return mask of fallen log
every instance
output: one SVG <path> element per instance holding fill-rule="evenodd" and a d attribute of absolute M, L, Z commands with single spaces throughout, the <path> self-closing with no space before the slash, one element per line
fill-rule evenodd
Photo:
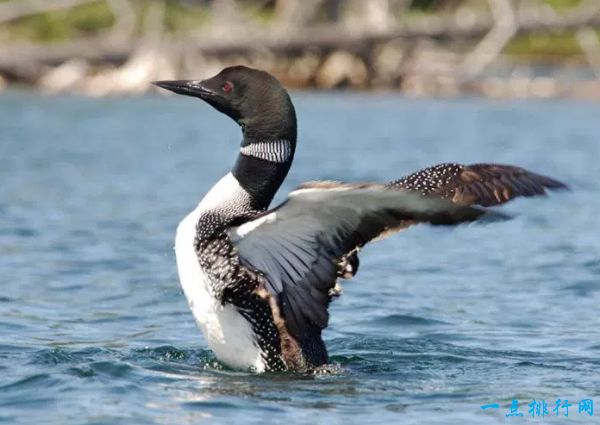
<path fill-rule="evenodd" d="M 296 30 L 274 26 L 266 28 L 248 24 L 242 32 L 235 33 L 228 37 L 215 36 L 211 27 L 170 43 L 169 48 L 173 51 L 183 51 L 201 56 L 222 56 L 244 54 L 254 51 L 268 50 L 277 54 L 290 54 L 312 48 L 327 50 L 347 50 L 352 52 L 363 51 L 376 44 L 398 39 L 414 42 L 421 39 L 434 39 L 442 42 L 479 40 L 494 28 L 495 22 L 491 17 L 482 17 L 466 23 L 447 17 L 428 17 L 414 22 L 383 28 L 349 28 L 341 24 L 322 24 Z M 21 43 L 1 47 L 0 52 L 0 73 L 10 76 L 17 75 L 20 70 L 27 69 L 25 80 L 36 76 L 35 70 L 45 66 L 56 66 L 73 58 L 82 59 L 92 63 L 123 64 L 139 47 L 139 40 L 117 38 L 109 34 L 67 42 L 46 45 Z M 564 16 L 553 13 L 534 13 L 530 10 L 520 10 L 514 20 L 515 34 L 575 30 L 585 26 L 593 27 L 600 26 L 600 13 L 597 4 L 585 13 L 578 9 Z"/>

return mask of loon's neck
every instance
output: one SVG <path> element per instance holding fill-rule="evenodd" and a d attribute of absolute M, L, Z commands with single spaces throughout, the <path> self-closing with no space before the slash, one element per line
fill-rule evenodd
<path fill-rule="evenodd" d="M 196 222 L 202 227 L 202 234 L 205 239 L 211 237 L 214 232 L 240 220 L 244 221 L 254 216 L 257 212 L 266 210 L 286 176 L 292 163 L 295 147 L 295 143 L 285 139 L 251 142 L 245 139 L 242 145 L 237 159 L 231 171 L 215 184 L 199 203 L 194 213 Z"/>
<path fill-rule="evenodd" d="M 214 186 L 200 203 L 197 210 L 201 215 L 199 221 L 208 228 L 217 229 L 252 216 L 256 213 L 267 209 L 277 191 L 283 182 L 292 164 L 296 146 L 297 130 L 295 111 L 288 96 L 288 104 L 280 110 L 268 115 L 268 119 L 238 121 L 242 129 L 243 137 L 238 157 L 231 171 Z"/>
<path fill-rule="evenodd" d="M 246 136 L 241 145 L 240 152 L 232 169 L 232 174 L 249 196 L 252 210 L 266 210 L 287 175 L 293 160 L 295 149 L 295 138 L 260 139 L 249 140 Z"/>

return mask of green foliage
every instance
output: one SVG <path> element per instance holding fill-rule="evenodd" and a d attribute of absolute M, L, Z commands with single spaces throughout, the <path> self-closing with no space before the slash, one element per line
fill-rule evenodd
<path fill-rule="evenodd" d="M 561 59 L 566 57 L 580 55 L 582 52 L 574 34 L 570 32 L 554 33 L 524 35 L 515 37 L 509 44 L 505 50 L 508 54 L 530 58 Z"/>
<path fill-rule="evenodd" d="M 112 11 L 106 2 L 97 2 L 61 11 L 50 12 L 26 17 L 0 28 L 3 38 L 10 40 L 22 39 L 36 41 L 50 42 L 67 40 L 82 36 L 96 34 L 108 29 L 113 25 L 115 20 Z M 187 31 L 204 24 L 209 20 L 209 12 L 204 8 L 191 7 L 174 0 L 167 0 L 165 12 L 165 26 L 168 31 L 173 32 Z M 137 25 L 138 29 L 142 26 L 143 14 L 150 0 L 131 2 L 138 19 Z"/>
<path fill-rule="evenodd" d="M 191 30 L 208 22 L 210 18 L 208 11 L 204 8 L 192 7 L 182 5 L 181 3 L 173 0 L 168 0 L 166 3 L 165 16 L 165 26 L 168 31 L 176 33 L 177 32 L 182 32 Z"/>
<path fill-rule="evenodd" d="M 115 21 L 112 10 L 106 2 L 101 1 L 61 11 L 51 12 L 27 17 L 0 27 L 0 38 L 9 41 L 20 39 L 48 42 L 65 40 L 99 33 L 111 27 Z M 504 51 L 509 54 L 531 58 L 556 57 L 565 57 L 582 54 L 573 32 L 516 36 Z M 168 32 L 188 32 L 210 21 L 210 11 L 204 7 L 195 7 L 177 0 L 166 0 L 165 19 L 164 24 Z M 448 0 L 410 0 L 412 8 L 408 15 L 398 18 L 403 19 L 415 18 L 422 14 L 436 13 L 439 7 L 445 5 Z M 272 4 L 265 6 L 264 2 L 250 2 L 242 4 L 245 12 L 258 22 L 267 23 L 274 19 Z M 143 15 L 149 3 L 155 0 L 138 0 L 130 2 L 134 7 L 137 17 L 137 31 L 143 28 Z M 541 0 L 559 10 L 578 6 L 582 0 Z M 464 4 L 473 7 L 481 6 L 483 2 L 467 0 Z"/>
<path fill-rule="evenodd" d="M 578 6 L 581 2 L 583 0 L 545 0 L 543 1 L 556 9 L 567 9 L 569 8 Z"/>
<path fill-rule="evenodd" d="M 68 10 L 52 12 L 25 17 L 19 21 L 9 24 L 6 29 L 11 39 L 27 39 L 37 41 L 57 41 L 72 38 L 83 35 L 96 33 L 110 27 L 114 23 L 114 18 L 111 11 L 104 2 L 100 2 L 72 8 Z"/>

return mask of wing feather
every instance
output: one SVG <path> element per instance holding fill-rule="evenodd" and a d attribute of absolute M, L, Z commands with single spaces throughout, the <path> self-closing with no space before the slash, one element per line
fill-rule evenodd
<path fill-rule="evenodd" d="M 398 180 L 389 183 L 387 187 L 417 191 L 426 195 L 437 195 L 441 197 L 450 199 L 454 202 L 465 205 L 472 205 L 491 206 L 504 203 L 516 197 L 522 196 L 526 197 L 546 194 L 546 189 L 563 189 L 568 188 L 565 184 L 557 180 L 514 166 L 498 164 L 482 164 L 464 165 L 452 163 L 446 163 L 424 169 Z"/>
<path fill-rule="evenodd" d="M 390 190 L 383 185 L 357 186 L 328 183 L 326 187 L 310 190 L 299 190 L 291 194 L 289 199 L 268 214 L 274 214 L 266 221 L 264 214 L 254 226 L 252 222 L 242 224 L 250 231 L 236 233 L 236 228 L 230 229 L 231 234 L 243 235 L 233 239 L 241 264 L 264 275 L 269 292 L 277 298 L 290 333 L 303 343 L 303 339 L 314 340 L 315 336 L 307 330 L 319 330 L 327 327 L 330 290 L 334 287 L 338 273 L 338 262 L 344 255 L 371 240 L 383 231 L 413 221 L 454 223 L 473 220 L 483 214 L 485 210 L 453 204 L 447 200 L 429 198 L 402 190 Z"/>

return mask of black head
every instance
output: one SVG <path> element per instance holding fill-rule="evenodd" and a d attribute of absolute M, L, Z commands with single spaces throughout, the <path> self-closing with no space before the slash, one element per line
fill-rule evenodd
<path fill-rule="evenodd" d="M 296 120 L 295 111 L 289 96 L 282 84 L 273 76 L 267 72 L 243 66 L 227 67 L 213 77 L 202 81 L 194 80 L 158 81 L 153 84 L 179 94 L 200 98 L 221 112 L 229 116 L 241 126 L 245 136 L 255 140 L 286 139 L 296 141 Z"/>

